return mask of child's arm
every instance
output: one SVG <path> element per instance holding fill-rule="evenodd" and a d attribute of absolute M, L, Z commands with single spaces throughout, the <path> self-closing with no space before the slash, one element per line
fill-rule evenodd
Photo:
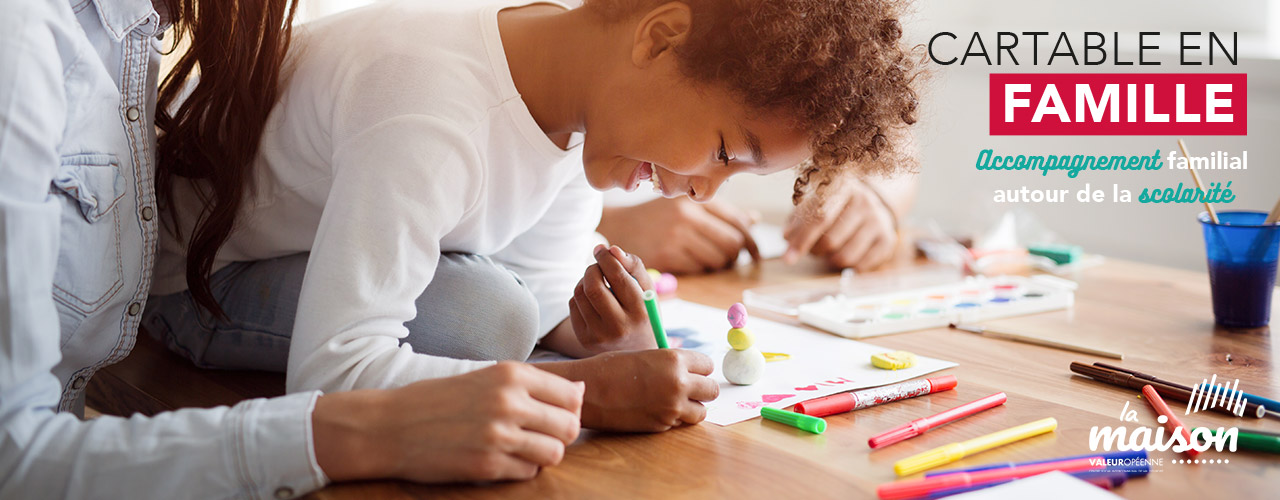
<path fill-rule="evenodd" d="M 599 239 L 593 232 L 599 221 L 602 202 L 601 193 L 591 188 L 583 173 L 563 185 L 559 193 L 536 223 L 517 237 L 506 247 L 491 256 L 494 261 L 506 267 L 517 274 L 533 295 L 538 305 L 538 331 L 545 347 L 548 337 L 568 321 L 569 304 L 575 285 L 582 276 L 583 269 L 591 260 L 591 244 Z M 555 349 L 559 352 L 573 356 L 585 356 L 591 353 L 577 353 Z"/>
<path fill-rule="evenodd" d="M 329 392 L 359 388 L 395 388 L 423 379 L 452 376 L 490 366 L 493 362 L 453 359 L 416 353 L 401 341 L 409 333 L 404 323 L 417 316 L 416 301 L 433 279 L 440 252 L 440 239 L 461 219 L 463 211 L 475 201 L 483 175 L 474 164 L 465 161 L 468 137 L 446 122 L 429 116 L 415 115 L 387 119 L 335 144 L 332 187 L 322 214 L 302 284 L 288 361 L 287 386 L 289 391 L 317 389 Z M 405 165 L 422 165 L 422 169 L 403 169 Z M 430 141 L 412 139 L 430 136 Z"/>

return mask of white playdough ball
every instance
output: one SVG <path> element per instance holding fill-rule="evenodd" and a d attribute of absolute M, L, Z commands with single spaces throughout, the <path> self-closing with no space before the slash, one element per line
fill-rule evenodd
<path fill-rule="evenodd" d="M 743 350 L 731 350 L 726 353 L 722 365 L 723 374 L 728 381 L 737 385 L 750 385 L 756 382 L 762 377 L 766 363 L 765 357 L 755 345 Z"/>

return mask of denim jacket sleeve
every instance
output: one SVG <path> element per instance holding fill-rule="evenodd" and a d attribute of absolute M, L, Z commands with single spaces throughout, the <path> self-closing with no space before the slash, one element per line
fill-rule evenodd
<path fill-rule="evenodd" d="M 64 83 L 66 72 L 82 57 L 94 57 L 91 51 L 78 51 L 64 40 L 85 36 L 65 1 L 0 0 L 0 498 L 290 498 L 322 486 L 326 480 L 314 459 L 309 419 L 318 393 L 304 393 L 273 399 L 249 400 L 230 408 L 183 410 L 150 417 L 80 419 L 69 413 L 57 412 L 62 384 L 51 371 L 62 359 L 59 324 L 52 288 L 60 245 L 75 245 L 83 242 L 60 240 L 61 205 L 51 192 L 57 174 L 64 130 L 79 108 L 93 106 L 119 107 L 120 102 L 78 101 Z"/>

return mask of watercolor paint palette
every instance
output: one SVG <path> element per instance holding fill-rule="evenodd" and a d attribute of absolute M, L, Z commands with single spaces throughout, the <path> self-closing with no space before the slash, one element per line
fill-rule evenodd
<path fill-rule="evenodd" d="M 971 277 L 957 283 L 862 297 L 828 296 L 818 301 L 798 306 L 798 317 L 802 322 L 847 338 L 862 338 L 946 326 L 950 323 L 969 323 L 1069 308 L 1074 304 L 1074 282 L 1052 276 L 1038 275 L 1030 278 L 1018 276 Z"/>

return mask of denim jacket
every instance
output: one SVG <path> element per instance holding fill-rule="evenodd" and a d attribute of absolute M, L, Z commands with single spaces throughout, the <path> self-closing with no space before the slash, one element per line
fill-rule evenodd
<path fill-rule="evenodd" d="M 309 418 L 318 392 L 247 401 L 233 407 L 172 412 L 151 417 L 79 419 L 73 413 L 90 377 L 105 366 L 123 359 L 133 346 L 150 285 L 159 220 L 153 188 L 155 161 L 154 115 L 164 19 L 148 0 L 0 0 L 0 430 L 0 498 L 290 498 L 322 486 L 327 479 L 315 462 Z"/>

